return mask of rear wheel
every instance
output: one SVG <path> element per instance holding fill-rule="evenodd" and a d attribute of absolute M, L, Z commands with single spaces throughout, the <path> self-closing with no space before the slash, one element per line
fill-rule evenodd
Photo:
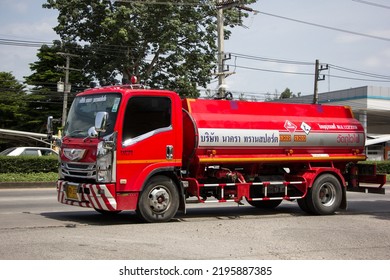
<path fill-rule="evenodd" d="M 334 175 L 328 174 L 323 174 L 316 179 L 311 189 L 309 190 L 306 201 L 307 202 L 308 210 L 312 213 L 318 215 L 326 215 L 333 214 L 340 206 L 342 198 L 342 192 L 341 185 L 338 179 Z"/>
<path fill-rule="evenodd" d="M 300 208 L 300 209 L 309 214 L 313 214 L 310 210 L 308 206 L 307 199 L 307 195 L 306 197 L 299 199 L 297 199 L 297 202 Z"/>
<path fill-rule="evenodd" d="M 170 220 L 174 217 L 177 212 L 179 205 L 179 194 L 177 188 L 171 179 L 165 176 L 157 176 L 152 178 L 140 195 L 138 203 L 137 212 L 138 216 L 143 220 L 147 222 L 166 222 Z"/>

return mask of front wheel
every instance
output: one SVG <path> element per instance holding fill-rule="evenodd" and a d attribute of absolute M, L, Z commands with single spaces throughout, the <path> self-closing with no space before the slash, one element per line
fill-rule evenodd
<path fill-rule="evenodd" d="M 163 176 L 156 176 L 150 180 L 144 189 L 141 193 L 138 202 L 137 213 L 140 218 L 145 221 L 150 223 L 157 222 L 166 222 L 170 220 L 175 216 L 179 206 L 179 196 L 178 189 L 170 178 Z"/>
<path fill-rule="evenodd" d="M 323 174 L 316 179 L 312 187 L 309 191 L 306 199 L 308 210 L 312 213 L 318 215 L 326 215 L 333 214 L 340 206 L 342 198 L 342 192 L 341 185 L 338 179 L 334 175 L 328 174 Z"/>

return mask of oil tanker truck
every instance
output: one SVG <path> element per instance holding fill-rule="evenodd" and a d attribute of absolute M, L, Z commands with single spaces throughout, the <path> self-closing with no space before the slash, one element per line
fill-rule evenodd
<path fill-rule="evenodd" d="M 365 160 L 365 132 L 361 124 L 355 119 L 350 107 L 340 106 L 254 102 L 230 100 L 182 99 L 173 91 L 146 89 L 132 85 L 123 85 L 90 89 L 78 94 L 71 105 L 61 139 L 56 142 L 60 149 L 59 177 L 57 184 L 58 201 L 65 204 L 92 208 L 103 214 L 114 214 L 126 210 L 136 211 L 140 218 L 147 222 L 165 222 L 170 220 L 180 211 L 185 212 L 187 203 L 220 203 L 224 202 L 247 203 L 255 207 L 268 209 L 277 207 L 283 200 L 296 201 L 302 210 L 313 215 L 328 215 L 347 207 L 347 190 L 384 193 L 385 175 L 377 175 L 375 165 L 360 164 Z M 52 135 L 53 117 L 48 117 L 48 134 Z M 372 183 L 379 184 L 374 189 Z M 371 183 L 368 187 L 362 183 Z"/>

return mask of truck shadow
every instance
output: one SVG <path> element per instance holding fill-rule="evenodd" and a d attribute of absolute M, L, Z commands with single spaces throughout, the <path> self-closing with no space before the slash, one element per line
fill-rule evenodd
<path fill-rule="evenodd" d="M 246 217 L 261 217 L 284 214 L 290 216 L 307 215 L 300 210 L 298 206 L 294 207 L 290 206 L 283 206 L 283 204 L 276 209 L 271 210 L 259 209 L 249 206 L 215 206 L 201 205 L 195 208 L 193 207 L 187 209 L 186 213 L 179 212 L 170 222 L 190 222 L 196 220 L 217 220 L 238 219 Z M 66 227 L 72 227 L 78 224 L 81 225 L 98 225 L 102 226 L 109 225 L 134 224 L 143 224 L 144 222 L 140 220 L 134 211 L 124 211 L 120 213 L 111 215 L 103 215 L 94 211 L 93 208 L 89 210 L 77 211 L 49 212 L 41 213 L 43 217 L 64 222 Z"/>
<path fill-rule="evenodd" d="M 309 217 L 310 215 L 302 211 L 296 203 L 284 202 L 278 208 L 270 210 L 255 208 L 247 205 L 239 206 L 213 206 L 203 205 L 188 208 L 186 214 L 180 212 L 173 218 L 171 222 L 190 222 L 202 220 L 218 220 L 251 219 L 271 217 L 279 218 L 282 217 Z M 133 224 L 140 224 L 145 223 L 140 220 L 134 211 L 125 211 L 118 214 L 110 215 L 103 215 L 98 213 L 92 210 L 76 211 L 52 212 L 40 213 L 44 217 L 64 222 L 65 227 L 74 227 L 77 225 L 97 225 L 101 226 Z M 348 209 L 337 212 L 335 216 L 340 215 L 364 215 L 371 216 L 377 219 L 386 220 L 390 220 L 390 201 L 354 201 L 349 203 Z"/>
<path fill-rule="evenodd" d="M 110 215 L 103 215 L 94 211 L 92 208 L 90 211 L 74 211 L 54 212 L 50 212 L 42 213 L 40 214 L 46 218 L 64 222 L 65 227 L 74 227 L 77 225 L 98 225 L 103 226 L 110 225 L 133 224 L 139 224 L 143 222 L 137 217 L 136 212 L 128 211 L 122 212 L 118 214 Z"/>
<path fill-rule="evenodd" d="M 347 210 L 340 211 L 337 215 L 361 215 L 372 216 L 373 218 L 390 221 L 390 200 L 374 200 L 370 201 L 364 200 L 356 200 L 348 202 L 348 206 Z"/>

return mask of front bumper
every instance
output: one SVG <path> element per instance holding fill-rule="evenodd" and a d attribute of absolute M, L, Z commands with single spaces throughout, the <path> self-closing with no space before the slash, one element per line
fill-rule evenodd
<path fill-rule="evenodd" d="M 113 194 L 111 194 L 116 192 L 109 190 L 115 190 L 115 184 L 95 184 L 75 183 L 61 180 L 57 180 L 57 198 L 59 202 L 64 204 L 83 207 L 87 207 L 107 211 L 117 211 L 117 201 Z"/>

